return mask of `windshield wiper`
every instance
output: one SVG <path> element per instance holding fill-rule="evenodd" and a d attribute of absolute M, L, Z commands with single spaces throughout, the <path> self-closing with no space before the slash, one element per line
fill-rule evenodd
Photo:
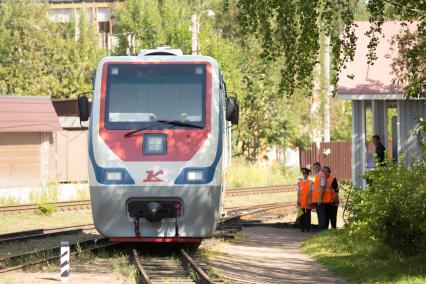
<path fill-rule="evenodd" d="M 135 133 L 148 129 L 148 127 L 142 127 L 144 128 L 135 129 L 137 130 L 132 130 L 124 134 L 124 137 L 128 137 Z"/>
<path fill-rule="evenodd" d="M 189 123 L 183 122 L 176 120 L 156 120 L 156 122 L 158 122 L 175 126 L 190 127 L 199 129 L 203 129 L 203 126 L 201 126 Z"/>
<path fill-rule="evenodd" d="M 198 125 L 187 123 L 176 120 L 157 120 L 153 122 L 157 122 L 167 124 L 173 126 L 192 127 L 192 128 L 203 129 L 203 127 Z M 134 130 L 132 130 L 124 134 L 124 138 L 125 136 L 126 138 L 138 132 L 148 129 L 150 129 L 150 127 L 145 127 Z"/>

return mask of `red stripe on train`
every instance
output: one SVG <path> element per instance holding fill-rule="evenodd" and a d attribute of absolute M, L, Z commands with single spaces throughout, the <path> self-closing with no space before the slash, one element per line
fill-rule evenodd
<path fill-rule="evenodd" d="M 153 243 L 200 243 L 202 240 L 202 238 L 194 237 L 112 237 L 108 239 L 112 242 L 134 242 Z"/>

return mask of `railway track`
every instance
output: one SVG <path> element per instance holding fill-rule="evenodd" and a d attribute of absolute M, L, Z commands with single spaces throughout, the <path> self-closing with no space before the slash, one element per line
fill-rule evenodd
<path fill-rule="evenodd" d="M 153 257 L 141 260 L 140 256 L 135 257 L 135 263 L 140 273 L 140 283 L 218 283 L 217 279 L 211 280 L 206 272 L 207 265 L 192 259 L 184 250 L 180 250 L 178 259 L 173 259 L 161 257 Z M 284 202 L 240 208 L 233 208 L 228 211 L 228 216 L 220 221 L 218 225 L 218 230 L 231 229 L 242 222 L 249 222 L 255 219 L 265 219 L 273 217 L 276 212 L 288 212 L 295 208 L 294 203 Z M 59 258 L 60 246 L 0 258 L 0 274 L 54 261 L 57 262 Z M 56 236 L 63 234 L 77 233 L 86 230 L 91 230 L 94 228 L 92 224 L 75 227 L 58 228 L 47 230 L 36 231 L 33 235 L 30 231 L 4 235 L 0 235 L 0 242 L 17 241 L 22 241 L 37 238 Z M 71 255 L 76 255 L 83 252 L 120 245 L 117 243 L 110 243 L 107 238 L 99 237 L 71 244 Z M 195 275 L 196 280 L 190 277 Z"/>
<path fill-rule="evenodd" d="M 0 235 L 0 244 L 1 244 L 13 241 L 22 241 L 32 239 L 37 239 L 51 237 L 60 235 L 75 234 L 95 230 L 94 224 L 86 224 L 84 225 L 72 226 L 56 228 L 46 229 L 39 229 L 12 233 L 4 234 Z"/>
<path fill-rule="evenodd" d="M 185 284 L 194 283 L 203 283 L 210 284 L 217 283 L 217 281 L 213 281 L 203 269 L 206 265 L 194 260 L 184 249 L 180 249 L 177 253 L 177 257 L 164 256 L 150 257 L 143 257 L 137 249 L 132 249 L 135 264 L 138 269 L 139 276 L 138 283 L 148 284 L 173 283 Z"/>
<path fill-rule="evenodd" d="M 53 261 L 57 261 L 60 257 L 60 246 L 57 246 L 48 248 L 30 252 L 13 255 L 2 258 L 0 258 L 0 274 L 12 271 L 19 270 L 24 268 L 46 263 Z M 108 238 L 101 237 L 99 238 L 95 238 L 83 241 L 75 242 L 70 244 L 71 255 L 75 255 L 84 252 L 95 250 L 112 246 L 117 244 L 107 242 Z"/>
<path fill-rule="evenodd" d="M 142 278 L 144 273 L 148 276 L 149 282 L 141 279 L 141 283 L 195 283 L 188 278 L 189 272 L 183 272 L 182 267 L 186 265 L 192 273 L 195 273 L 199 283 L 213 283 L 205 272 L 200 264 L 195 261 L 182 249 L 179 253 L 179 260 L 184 264 L 179 266 L 177 261 L 166 265 L 161 259 L 154 259 L 146 263 L 141 262 L 141 258 L 135 255 L 135 262 L 138 267 L 140 266 L 145 269 L 140 271 Z M 293 202 L 285 202 L 241 208 L 234 208 L 228 212 L 228 216 L 219 221 L 218 226 L 219 230 L 234 226 L 242 222 L 261 218 L 269 218 L 273 212 L 288 212 L 296 208 Z M 60 246 L 29 252 L 0 258 L 0 274 L 7 272 L 45 263 L 59 259 Z M 93 224 L 88 224 L 81 226 L 51 229 L 47 230 L 37 230 L 21 232 L 10 234 L 0 235 L 0 242 L 21 241 L 38 238 L 42 238 L 67 234 L 78 233 L 87 230 L 94 230 Z M 86 251 L 95 250 L 120 244 L 108 242 L 108 238 L 98 237 L 87 240 L 71 244 L 71 256 Z M 173 279 L 180 279 L 176 282 L 172 282 L 170 276 L 166 282 L 160 279 L 166 279 L 166 275 L 174 275 Z M 182 276 L 182 279 L 175 276 Z"/>
<path fill-rule="evenodd" d="M 242 196 L 255 195 L 270 194 L 295 191 L 295 185 L 277 185 L 279 186 L 275 186 L 253 187 L 249 188 L 233 189 L 227 189 L 226 192 L 226 197 Z"/>
<path fill-rule="evenodd" d="M 57 211 L 64 211 L 79 210 L 90 209 L 91 207 L 90 200 L 82 200 L 78 201 L 72 201 L 52 203 L 48 205 L 53 205 Z M 0 206 L 0 213 L 16 213 L 36 211 L 39 209 L 39 205 L 35 204 L 26 204 L 24 205 L 2 206 Z"/>
<path fill-rule="evenodd" d="M 270 219 L 277 216 L 281 216 L 287 214 L 296 210 L 296 206 L 294 202 L 277 202 L 279 203 L 274 203 L 242 208 L 237 208 L 233 210 L 228 211 L 226 217 L 220 220 L 218 224 L 218 228 L 224 228 L 228 226 L 232 226 L 246 221 L 252 221 L 256 216 L 260 219 Z"/>
<path fill-rule="evenodd" d="M 75 234 L 96 230 L 93 224 L 86 224 L 82 225 L 45 229 L 38 229 L 4 234 L 0 234 L 0 244 L 15 241 L 23 241 L 33 239 L 38 239 L 51 237 L 60 235 Z M 239 221 L 238 217 L 246 218 L 255 214 L 260 214 L 263 212 L 267 212 L 277 208 L 286 207 L 294 207 L 294 203 L 288 202 L 283 203 L 279 202 L 275 203 L 266 204 L 249 206 L 242 207 L 240 206 L 225 208 L 226 212 L 226 217 L 222 219 L 219 223 L 219 225 L 231 222 L 233 219 L 235 222 Z"/>
<path fill-rule="evenodd" d="M 278 186 L 254 187 L 250 188 L 232 189 L 228 189 L 225 196 L 230 197 L 256 195 L 271 194 L 285 192 L 290 192 L 294 191 L 295 185 L 280 185 Z M 72 201 L 52 203 L 48 205 L 53 205 L 57 211 L 63 211 L 82 210 L 91 208 L 91 204 L 90 200 L 81 200 L 79 201 Z M 39 210 L 39 205 L 35 204 L 27 204 L 23 205 L 0 206 L 0 213 L 16 213 L 36 211 Z"/>
<path fill-rule="evenodd" d="M 133 248 L 133 258 L 139 273 L 139 279 L 138 283 L 150 284 L 159 283 L 181 283 L 185 284 L 190 283 L 207 283 L 209 284 L 223 282 L 220 280 L 211 278 L 206 272 L 207 265 L 194 260 L 185 250 L 181 249 L 178 254 L 178 258 L 165 257 L 161 256 L 143 258 L 137 250 Z M 249 220 L 260 217 L 269 218 L 273 212 L 282 211 L 288 212 L 295 208 L 294 203 L 288 202 L 283 203 L 277 203 L 266 205 L 234 209 L 230 212 L 232 216 L 223 219 L 219 222 L 218 229 L 223 229 L 227 226 L 232 226 L 243 220 Z M 190 270 L 196 275 L 195 280 L 191 275 Z"/>

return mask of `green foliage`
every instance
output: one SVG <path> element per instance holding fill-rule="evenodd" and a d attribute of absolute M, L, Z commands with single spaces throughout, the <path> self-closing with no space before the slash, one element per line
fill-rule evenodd
<path fill-rule="evenodd" d="M 56 211 L 56 207 L 52 204 L 46 203 L 40 203 L 42 204 L 38 204 L 38 213 L 44 215 L 50 215 L 54 212 Z"/>
<path fill-rule="evenodd" d="M 287 1 L 273 0 L 263 1 L 237 0 L 240 9 L 239 20 L 245 33 L 255 34 L 261 39 L 264 56 L 275 59 L 281 64 L 281 88 L 289 95 L 294 94 L 296 89 L 312 89 L 314 68 L 318 61 L 319 43 L 322 31 L 331 37 L 334 65 L 335 69 L 340 71 L 341 63 L 353 57 L 355 37 L 353 27 L 353 7 L 357 1 L 328 0 L 305 1 L 301 0 L 295 1 Z M 342 48 L 345 52 L 342 58 L 337 56 Z M 340 34 L 344 35 L 341 39 Z"/>
<path fill-rule="evenodd" d="M 265 57 L 274 59 L 282 65 L 281 88 L 291 96 L 298 88 L 312 87 L 314 68 L 318 61 L 319 42 L 322 32 L 331 37 L 332 63 L 335 73 L 333 83 L 337 85 L 339 72 L 346 62 L 353 59 L 356 46 L 355 27 L 354 20 L 368 18 L 371 24 L 371 29 L 367 34 L 370 38 L 368 58 L 368 62 L 372 64 L 376 58 L 375 50 L 380 39 L 382 25 L 386 19 L 419 20 L 417 24 L 417 37 L 404 36 L 399 39 L 402 45 L 402 53 L 401 60 L 397 61 L 395 70 L 401 82 L 407 83 L 406 92 L 409 96 L 426 96 L 424 63 L 426 56 L 425 48 L 426 42 L 424 38 L 426 27 L 425 19 L 426 13 L 425 1 L 411 0 L 396 1 L 380 0 L 361 1 L 357 0 L 321 0 L 309 1 L 299 0 L 293 1 L 271 0 L 237 0 L 240 12 L 238 18 L 244 32 L 251 35 L 255 34 L 261 41 Z"/>
<path fill-rule="evenodd" d="M 331 117 L 331 121 L 333 121 L 331 128 L 331 141 L 350 141 L 352 138 L 352 122 L 351 101 L 333 101 Z"/>
<path fill-rule="evenodd" d="M 426 160 L 415 160 L 408 166 L 389 163 L 386 166 L 380 167 L 375 171 L 370 172 L 366 178 L 371 182 L 364 191 L 354 189 L 349 201 L 349 210 L 350 214 L 349 223 L 349 227 L 352 234 L 362 236 L 376 240 L 388 245 L 398 253 L 406 255 L 417 253 L 426 246 Z"/>
<path fill-rule="evenodd" d="M 370 239 L 365 239 L 356 238 L 352 235 L 348 234 L 348 229 L 343 229 L 326 231 L 319 234 L 315 234 L 305 239 L 302 244 L 302 249 L 308 254 L 327 268 L 346 280 L 350 283 L 387 283 L 410 284 L 425 283 L 426 279 L 425 273 L 426 269 L 426 254 L 422 251 L 415 255 L 402 257 L 396 253 L 387 246 L 377 241 Z"/>
<path fill-rule="evenodd" d="M 0 94 L 23 95 L 40 95 L 54 97 L 67 97 L 73 94 L 91 90 L 91 72 L 104 52 L 97 48 L 97 36 L 94 32 L 93 27 L 89 24 L 84 16 L 85 12 L 82 13 L 78 24 L 73 21 L 68 24 L 57 24 L 48 19 L 48 6 L 41 1 L 29 0 L 18 1 L 6 0 L 0 4 L 0 59 Z M 76 27 L 78 28 L 80 36 L 75 36 Z"/>

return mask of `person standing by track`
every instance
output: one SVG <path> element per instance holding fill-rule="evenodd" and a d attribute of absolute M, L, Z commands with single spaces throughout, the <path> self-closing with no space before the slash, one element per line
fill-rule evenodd
<path fill-rule="evenodd" d="M 309 175 L 310 171 L 308 168 L 302 168 L 301 171 L 304 177 L 298 180 L 297 187 L 298 196 L 297 201 L 297 205 L 304 213 L 299 217 L 301 229 L 302 232 L 310 232 L 311 228 L 311 216 L 312 196 L 313 182 L 309 179 Z"/>
<path fill-rule="evenodd" d="M 318 161 L 313 164 L 313 169 L 315 174 L 316 174 L 315 178 L 314 185 L 312 192 L 312 203 L 313 205 L 314 203 L 317 214 L 318 219 L 319 231 L 320 231 L 324 228 L 325 224 L 324 225 L 325 219 L 325 209 L 322 200 L 326 185 L 326 179 L 324 173 L 322 172 L 321 165 Z"/>
<path fill-rule="evenodd" d="M 337 214 L 339 201 L 338 192 L 338 185 L 337 180 L 335 176 L 331 175 L 331 171 L 330 167 L 326 166 L 321 169 L 326 178 L 326 185 L 322 200 L 324 207 L 325 216 L 324 221 L 322 229 L 328 229 L 330 222 L 332 228 L 336 229 L 337 218 Z"/>

